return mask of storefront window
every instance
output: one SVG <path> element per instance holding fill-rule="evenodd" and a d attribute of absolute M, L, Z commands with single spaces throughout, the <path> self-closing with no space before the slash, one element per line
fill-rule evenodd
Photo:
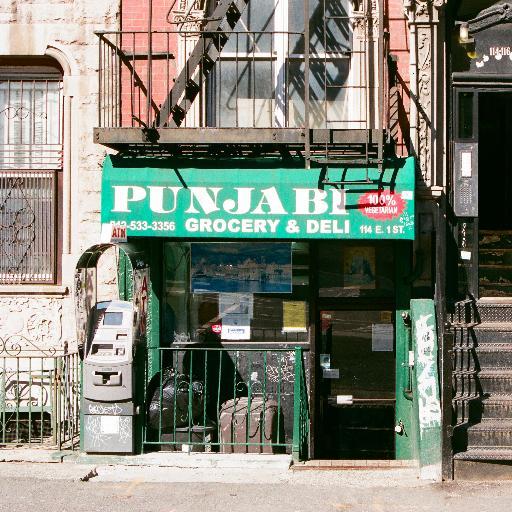
<path fill-rule="evenodd" d="M 165 245 L 165 267 L 164 278 L 165 300 L 162 313 L 163 343 L 184 342 L 222 343 L 231 341 L 296 343 L 309 341 L 308 329 L 309 243 L 264 243 L 250 242 L 238 243 L 214 242 L 210 243 L 180 242 L 170 242 Z"/>
<path fill-rule="evenodd" d="M 393 243 L 388 241 L 366 242 L 347 242 L 340 243 L 334 242 L 321 242 L 318 246 L 318 261 L 319 297 L 392 297 L 394 293 L 394 258 Z"/>

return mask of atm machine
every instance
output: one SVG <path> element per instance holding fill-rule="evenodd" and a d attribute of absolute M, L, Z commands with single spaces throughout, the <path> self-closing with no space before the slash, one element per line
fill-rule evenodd
<path fill-rule="evenodd" d="M 137 345 L 135 328 L 136 314 L 132 302 L 114 300 L 98 303 L 93 307 L 89 319 L 88 333 L 84 353 L 82 389 L 82 408 L 84 425 L 83 432 L 83 449 L 89 453 L 114 453 L 125 454 L 134 453 L 134 436 L 135 418 L 139 411 L 135 398 L 134 356 Z"/>

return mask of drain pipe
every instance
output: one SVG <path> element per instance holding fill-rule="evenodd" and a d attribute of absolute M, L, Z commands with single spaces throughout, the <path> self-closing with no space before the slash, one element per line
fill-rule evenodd
<path fill-rule="evenodd" d="M 153 0 L 148 0 L 148 29 L 147 33 L 148 39 L 148 53 L 147 76 L 147 104 L 146 121 L 146 125 L 149 129 L 152 123 L 151 114 L 152 86 L 152 14 L 153 10 L 152 8 L 153 4 Z"/>

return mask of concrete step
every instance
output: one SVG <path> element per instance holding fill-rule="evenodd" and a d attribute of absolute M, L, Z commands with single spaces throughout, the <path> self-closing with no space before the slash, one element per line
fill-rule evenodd
<path fill-rule="evenodd" d="M 485 448 L 504 447 L 512 449 L 512 419 L 485 419 L 477 424 L 469 427 L 467 430 L 468 438 L 468 449 L 479 448 Z"/>
<path fill-rule="evenodd" d="M 498 447 L 491 448 L 470 448 L 466 451 L 454 455 L 454 478 L 457 480 L 474 480 L 481 481 L 485 480 L 489 481 L 504 480 L 508 480 L 512 479 L 512 449 L 509 447 Z"/>
<path fill-rule="evenodd" d="M 94 455 L 82 453 L 78 454 L 74 461 L 81 464 L 140 466 L 152 466 L 186 468 L 261 468 L 288 469 L 292 462 L 292 455 L 256 454 L 237 454 L 203 453 L 156 452 L 146 454 L 127 456 L 105 455 Z"/>

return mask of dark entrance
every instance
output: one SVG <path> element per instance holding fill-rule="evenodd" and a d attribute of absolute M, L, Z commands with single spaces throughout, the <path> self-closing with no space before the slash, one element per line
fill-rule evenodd
<path fill-rule="evenodd" d="M 395 453 L 395 318 L 395 243 L 388 241 L 366 241 L 321 242 L 316 245 L 318 275 L 317 310 L 318 325 L 314 352 L 316 356 L 317 407 L 316 457 L 332 459 L 395 459 Z"/>
<path fill-rule="evenodd" d="M 371 311 L 366 310 L 338 311 L 321 311 L 321 352 L 319 356 L 321 387 L 321 431 L 322 441 L 320 456 L 333 459 L 394 459 L 395 379 L 394 328 L 392 321 L 393 313 L 387 310 Z"/>
<path fill-rule="evenodd" d="M 478 117 L 479 213 L 479 296 L 484 297 L 512 297 L 512 153 L 511 149 L 512 135 L 512 92 L 479 92 Z"/>

